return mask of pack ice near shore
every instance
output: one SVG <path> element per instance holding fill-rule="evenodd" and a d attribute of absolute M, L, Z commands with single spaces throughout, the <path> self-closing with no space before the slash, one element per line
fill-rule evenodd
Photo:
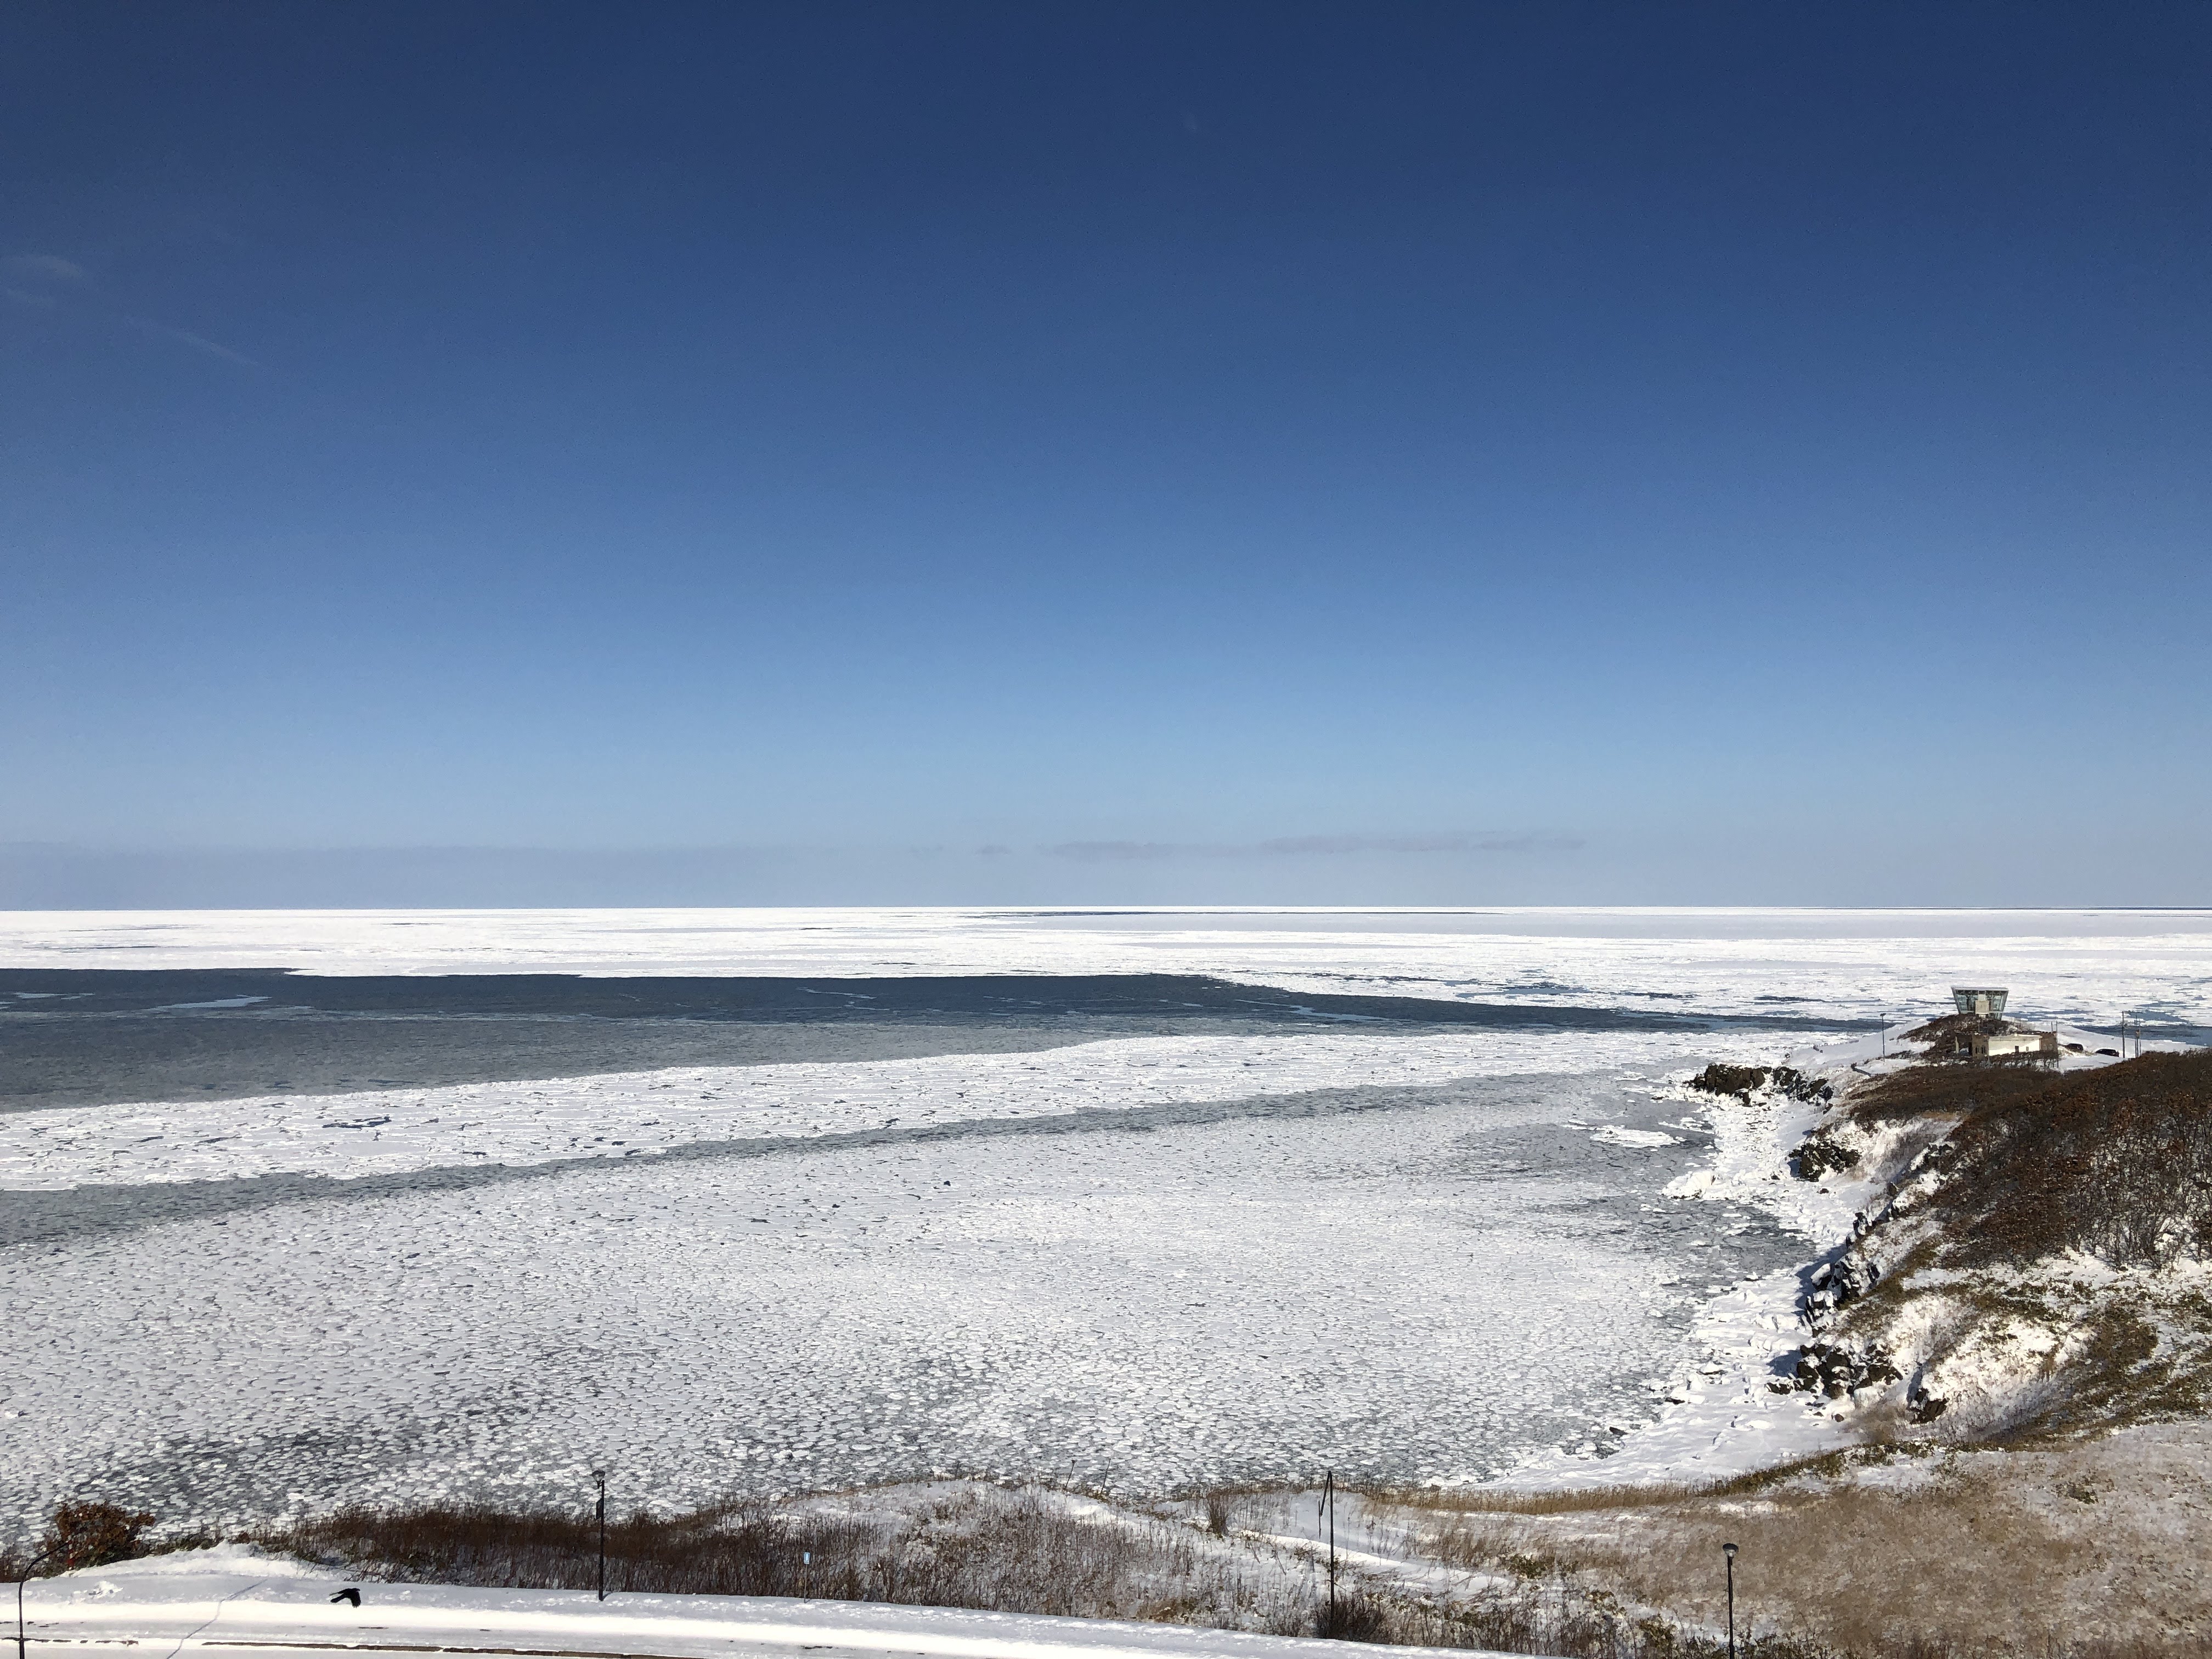
<path fill-rule="evenodd" d="M 1686 1096 L 1679 1082 L 1705 1060 L 1769 1061 L 1826 1035 L 1831 1048 L 1802 1065 L 1850 1065 L 1840 1028 L 1887 1006 L 1931 1011 L 1955 978 L 2011 983 L 2016 1007 L 2206 1018 L 2202 915 L 1561 912 L 1417 913 L 654 912 L 0 917 L 0 962 L 23 966 L 293 966 L 310 972 L 1200 973 L 1298 991 L 1733 1015 L 1728 1033 L 1456 1032 L 1322 1024 L 1255 1034 L 1107 1039 L 1023 1054 L 747 1067 L 0 1115 L 0 1179 L 50 1231 L 4 1251 L 6 1324 L 22 1364 L 0 1387 L 0 1456 L 16 1529 L 76 1490 L 210 1519 L 362 1501 L 569 1502 L 587 1465 L 605 1458 L 661 1503 L 962 1471 L 1158 1491 L 1195 1480 L 1296 1480 L 1323 1462 L 1372 1480 L 1570 1483 L 1727 1472 L 1834 1442 L 1835 1413 L 1763 1387 L 1795 1337 L 1796 1270 L 1850 1227 L 1855 1194 L 1789 1180 L 1784 1161 L 1804 1127 L 1789 1105 Z"/>

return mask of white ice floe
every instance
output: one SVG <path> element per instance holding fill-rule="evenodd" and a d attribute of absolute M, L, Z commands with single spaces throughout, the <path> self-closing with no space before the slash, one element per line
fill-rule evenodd
<path fill-rule="evenodd" d="M 1821 1018 L 1942 1009 L 1950 984 L 1966 980 L 2009 986 L 2018 1013 L 2107 1024 L 2122 1010 L 2153 1010 L 2188 1024 L 2212 1025 L 2212 910 L 1938 911 L 1707 908 L 1202 909 L 1165 908 L 1115 912 L 948 908 L 0 913 L 0 964 L 21 968 L 284 968 L 323 975 L 522 971 L 591 974 L 893 976 L 1018 973 L 1210 975 L 1288 989 L 1536 1005 L 1572 1003 Z"/>
<path fill-rule="evenodd" d="M 1681 1138 L 1662 1131 L 1629 1128 L 1616 1125 L 1607 1125 L 1597 1129 L 1591 1136 L 1592 1140 L 1600 1144 L 1624 1146 L 1650 1148 L 1682 1144 Z"/>
<path fill-rule="evenodd" d="M 636 1158 L 704 1141 L 812 1137 L 1083 1112 L 1142 1110 L 1352 1088 L 1433 1085 L 1479 1078 L 1548 1075 L 1753 1049 L 1753 1039 L 1617 1034 L 1450 1032 L 1370 1034 L 1328 1031 L 1249 1036 L 1183 1036 L 1108 1040 L 1036 1052 L 674 1069 L 571 1079 L 26 1111 L 0 1116 L 0 1190 L 312 1174 L 343 1179 L 471 1164 L 529 1165 L 570 1158 Z M 1673 1136 L 1612 1128 L 1596 1138 L 1637 1147 L 1674 1144 Z"/>
<path fill-rule="evenodd" d="M 332 1501 L 570 1503 L 594 1460 L 611 1460 L 625 1492 L 679 1506 L 727 1495 L 914 1479 L 941 1469 L 1152 1493 L 1202 1480 L 1279 1480 L 1324 1467 L 1379 1480 L 1481 1476 L 1639 1401 L 1638 1376 L 1666 1372 L 1723 1257 L 1771 1266 L 1786 1246 L 1770 1236 L 1717 1243 L 1664 1217 L 1631 1225 L 1695 1149 L 1591 1145 L 1586 1126 L 1652 1106 L 1613 1073 L 1483 1079 L 1393 1102 L 1354 1097 L 1308 1112 L 1064 1116 L 1050 1133 L 951 1132 L 920 1140 L 804 1141 L 767 1156 L 583 1161 L 495 1184 L 349 1188 L 204 1208 L 187 1188 L 107 1190 L 92 1230 L 0 1251 L 0 1305 L 13 1362 L 0 1380 L 0 1537 L 76 1491 L 212 1525 Z"/>

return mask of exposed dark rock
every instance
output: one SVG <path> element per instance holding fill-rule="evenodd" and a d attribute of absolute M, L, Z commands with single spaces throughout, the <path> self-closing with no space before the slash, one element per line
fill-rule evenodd
<path fill-rule="evenodd" d="M 1820 1392 L 1831 1399 L 1857 1393 L 1863 1389 L 1885 1387 L 1901 1379 L 1901 1375 L 1885 1352 L 1876 1348 L 1816 1341 L 1802 1346 L 1794 1376 L 1795 1388 L 1800 1391 Z"/>
<path fill-rule="evenodd" d="M 1788 1066 L 1741 1066 L 1713 1061 L 1691 1080 L 1690 1086 L 1703 1092 L 1717 1095 L 1734 1095 L 1746 1098 L 1760 1087 L 1771 1086 L 1790 1099 L 1808 1103 L 1832 1099 L 1832 1085 L 1810 1077 Z"/>
<path fill-rule="evenodd" d="M 1716 1095 L 1736 1095 L 1747 1098 L 1751 1092 L 1765 1085 L 1772 1068 L 1763 1066 L 1740 1066 L 1713 1061 L 1691 1080 L 1689 1086 L 1702 1092 Z"/>
<path fill-rule="evenodd" d="M 1932 1422 L 1948 1411 L 1948 1401 L 1932 1393 L 1927 1387 L 1923 1374 L 1916 1374 L 1907 1392 L 1905 1402 L 1907 1413 L 1912 1422 L 1923 1424 Z"/>
<path fill-rule="evenodd" d="M 1855 1167 L 1862 1161 L 1860 1152 L 1823 1133 L 1816 1133 L 1802 1142 L 1790 1157 L 1790 1168 L 1796 1179 L 1820 1182 L 1833 1172 Z"/>
<path fill-rule="evenodd" d="M 1800 1301 L 1800 1312 L 1816 1324 L 1820 1317 L 1869 1294 L 1881 1280 L 1880 1266 L 1869 1256 L 1853 1251 L 1814 1267 L 1808 1277 L 1808 1290 Z"/>
<path fill-rule="evenodd" d="M 1770 1077 L 1771 1085 L 1789 1098 L 1803 1103 L 1823 1102 L 1833 1099 L 1833 1085 L 1827 1081 L 1810 1077 L 1788 1066 L 1777 1066 Z"/>

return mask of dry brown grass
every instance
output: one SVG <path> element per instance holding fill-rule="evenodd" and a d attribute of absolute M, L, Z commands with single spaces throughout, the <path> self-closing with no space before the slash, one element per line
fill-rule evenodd
<path fill-rule="evenodd" d="M 1601 1509 L 1451 1513 L 1432 1505 L 1405 1510 L 1407 1532 L 1424 1553 L 1469 1571 L 1499 1572 L 1652 1611 L 1675 1630 L 1713 1632 L 1726 1617 L 1722 1543 L 1737 1541 L 1738 1618 L 1757 1634 L 1803 1653 L 1942 1659 L 2033 1659 L 2124 1654 L 2196 1659 L 2212 1653 L 2212 1577 L 2201 1565 L 2212 1552 L 2212 1514 L 2201 1474 L 2212 1453 L 2212 1430 L 2172 1427 L 2028 1452 L 1957 1453 L 1898 1487 L 1883 1485 L 1905 1466 L 1881 1467 L 1879 1452 L 1838 1479 L 1835 1461 L 1767 1483 Z"/>
<path fill-rule="evenodd" d="M 2074 1249 L 2087 1250 L 2118 1266 L 2212 1252 L 2212 1052 L 2184 1055 L 2154 1054 L 2057 1081 L 2039 1091 L 1983 1106 L 1951 1133 L 1962 1179 L 1954 1183 L 1952 1204 L 1962 1212 L 1947 1230 L 1946 1261 L 1965 1266 L 2027 1261 Z"/>
<path fill-rule="evenodd" d="M 1437 1488 L 1380 1488 L 1370 1494 L 1376 1499 L 1402 1509 L 1444 1512 L 1538 1516 L 1617 1511 L 1674 1504 L 1711 1491 L 1711 1486 L 1656 1483 L 1640 1486 L 1608 1486 L 1553 1492 Z"/>
<path fill-rule="evenodd" d="M 1194 1494 L 1184 1521 L 1079 1504 L 1063 1494 L 969 1486 L 822 1497 L 779 1507 L 731 1505 L 672 1517 L 635 1515 L 609 1526 L 610 1587 L 615 1590 L 808 1596 L 1100 1617 L 1589 1659 L 1717 1659 L 1725 1643 L 1721 1544 L 1735 1541 L 1742 1659 L 2212 1659 L 2211 1513 L 2200 1473 L 2212 1460 L 2212 1427 L 2171 1425 L 2033 1452 L 1953 1452 L 1934 1463 L 1873 1449 L 1713 1486 L 1613 1488 L 1546 1495 L 1419 1491 L 1349 1496 L 1345 1546 L 1480 1576 L 1437 1587 L 1348 1569 L 1333 1616 L 1312 1559 L 1255 1536 L 1310 1518 L 1307 1496 L 1249 1488 Z M 597 1578 L 597 1531 L 588 1516 L 431 1509 L 351 1511 L 260 1535 L 258 1540 L 365 1577 L 509 1587 L 588 1589 Z"/>
<path fill-rule="evenodd" d="M 1154 1619 L 1288 1632 L 1311 1626 L 1310 1607 L 1285 1600 L 1232 1560 L 1203 1554 L 1189 1529 L 1163 1523 L 1100 1524 L 1048 1494 L 987 1494 L 971 1490 L 943 1494 L 906 1513 L 826 1511 L 733 1504 L 668 1518 L 641 1514 L 610 1523 L 607 1543 L 610 1589 L 641 1592 L 802 1596 L 1090 1617 Z M 597 1582 L 598 1532 L 587 1516 L 438 1508 L 414 1510 L 350 1510 L 262 1537 L 264 1545 L 398 1580 L 542 1589 L 590 1589 Z"/>
<path fill-rule="evenodd" d="M 609 1584 L 614 1590 L 799 1595 L 1170 1622 L 1364 1641 L 1604 1659 L 1711 1659 L 1714 1640 L 1631 1619 L 1607 1593 L 1531 1560 L 1503 1583 L 1458 1598 L 1425 1596 L 1396 1583 L 1346 1571 L 1333 1607 L 1312 1561 L 1218 1540 L 1192 1528 L 1124 1514 L 1109 1523 L 1079 1517 L 1054 1495 L 969 1491 L 945 1495 L 896 1516 L 726 1508 L 670 1519 L 638 1515 L 609 1526 Z M 589 1589 L 597 1580 L 597 1529 L 586 1516 L 437 1509 L 408 1511 L 355 1510 L 264 1536 L 258 1541 L 368 1577 L 505 1587 Z M 1218 1496 L 1225 1533 L 1246 1504 L 1279 1505 L 1285 1495 L 1238 1491 L 1199 1497 L 1210 1530 Z M 1769 1641 L 1762 1659 L 1812 1659 Z"/>
<path fill-rule="evenodd" d="M 1914 1065 L 1881 1077 L 1873 1084 L 1855 1089 L 1850 1097 L 1851 1116 L 1865 1122 L 1893 1121 L 1932 1114 L 1961 1114 L 2041 1094 L 2060 1081 L 2059 1074 L 2035 1066 L 1970 1061 Z"/>

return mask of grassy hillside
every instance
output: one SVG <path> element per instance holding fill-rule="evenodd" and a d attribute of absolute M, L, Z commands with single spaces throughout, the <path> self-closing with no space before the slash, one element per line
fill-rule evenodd
<path fill-rule="evenodd" d="M 2212 1401 L 2212 1275 L 2203 1263 L 2212 1249 L 2212 1054 L 2154 1054 L 2087 1073 L 2062 1075 L 2018 1064 L 1929 1064 L 1895 1074 L 1855 1095 L 1848 1109 L 1859 1125 L 1893 1127 L 1905 1119 L 1956 1120 L 1892 1182 L 1893 1200 L 1827 1273 L 1826 1284 L 1850 1287 L 1833 1310 L 1819 1309 L 1802 1376 L 1832 1391 L 1839 1382 L 1881 1431 L 1885 1410 L 1895 1437 L 1984 1441 L 2201 1413 Z"/>

